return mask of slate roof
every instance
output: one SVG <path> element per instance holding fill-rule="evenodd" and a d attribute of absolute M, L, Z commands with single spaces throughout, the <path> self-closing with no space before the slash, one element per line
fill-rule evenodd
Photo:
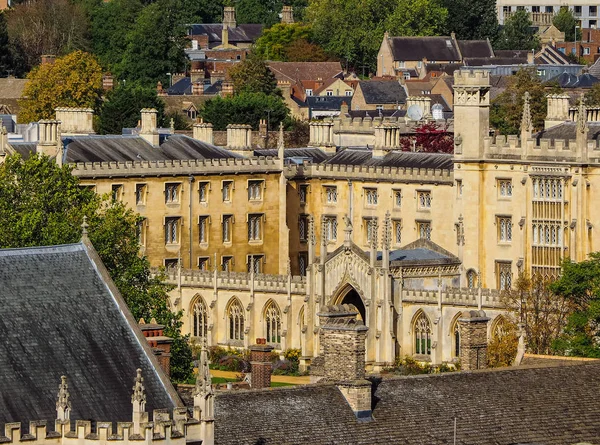
<path fill-rule="evenodd" d="M 292 158 L 311 158 L 313 163 L 320 163 L 328 159 L 330 155 L 318 148 L 286 148 L 284 151 L 284 155 L 285 159 Z M 258 150 L 254 150 L 254 156 L 263 156 L 278 157 L 278 149 L 260 149 Z"/>
<path fill-rule="evenodd" d="M 441 36 L 437 37 L 391 37 L 389 41 L 394 60 L 407 61 L 419 61 L 425 59 L 432 61 L 453 61 L 457 62 L 461 60 L 460 54 L 451 37 L 447 36 Z"/>
<path fill-rule="evenodd" d="M 364 99 L 367 104 L 402 104 L 406 102 L 407 92 L 397 80 L 370 80 L 368 81 L 360 81 L 357 88 L 361 89 Z"/>
<path fill-rule="evenodd" d="M 550 45 L 543 45 L 542 49 L 537 53 L 535 55 L 535 60 L 536 64 L 551 64 L 566 65 L 570 65 L 571 63 L 564 53 L 559 51 L 555 48 Z"/>
<path fill-rule="evenodd" d="M 131 391 L 137 368 L 141 368 L 147 395 L 147 409 L 174 408 L 182 403 L 160 367 L 156 359 L 91 245 L 75 244 L 59 246 L 0 250 L 0 338 L 0 424 L 16 421 L 51 420 L 56 418 L 56 397 L 61 375 L 67 375 L 72 404 L 71 419 L 88 419 L 108 421 L 131 421 Z"/>
<path fill-rule="evenodd" d="M 352 98 L 351 96 L 307 96 L 305 102 L 310 109 L 323 111 L 327 110 L 332 111 L 338 111 L 341 109 L 341 105 L 345 102 L 349 106 L 351 106 Z"/>
<path fill-rule="evenodd" d="M 192 95 L 192 83 L 190 77 L 184 77 L 167 89 L 167 95 Z"/>
<path fill-rule="evenodd" d="M 251 43 L 258 39 L 262 33 L 263 25 L 259 24 L 238 24 L 235 28 L 228 27 L 228 41 L 233 44 L 238 43 Z M 190 35 L 208 35 L 210 43 L 220 44 L 222 42 L 221 35 L 222 37 L 223 24 L 219 23 L 220 24 L 196 24 L 190 25 Z"/>
<path fill-rule="evenodd" d="M 215 444 L 220 445 L 285 445 L 310 443 L 317 445 L 341 444 L 368 445 L 410 444 L 415 445 L 506 445 L 519 443 L 553 445 L 573 444 L 579 442 L 596 442 L 600 436 L 600 405 L 596 399 L 600 387 L 600 364 L 595 364 L 542 368 L 507 368 L 483 371 L 450 373 L 385 379 L 375 386 L 372 421 L 357 421 L 344 398 L 334 385 L 315 385 L 297 388 L 250 391 L 230 391 L 217 394 L 215 410 Z M 456 443 L 453 439 L 456 418 Z"/>
<path fill-rule="evenodd" d="M 461 68 L 465 64 L 461 63 L 449 63 L 443 64 L 435 63 L 427 63 L 425 66 L 427 73 L 434 71 L 441 72 L 448 74 L 452 76 L 455 71 Z"/>
<path fill-rule="evenodd" d="M 460 259 L 440 246 L 428 240 L 423 239 L 419 239 L 399 249 L 390 251 L 390 260 L 393 266 L 424 265 L 456 264 L 459 265 L 462 263 Z M 382 259 L 382 253 L 378 252 L 377 257 L 378 261 Z"/>
<path fill-rule="evenodd" d="M 458 40 L 457 43 L 459 47 L 463 59 L 468 58 L 481 58 L 494 57 L 494 52 L 488 40 Z"/>
<path fill-rule="evenodd" d="M 592 76 L 599 77 L 600 79 L 600 58 L 597 60 L 590 66 L 588 70 L 589 74 L 594 75 Z"/>
<path fill-rule="evenodd" d="M 9 144 L 11 148 L 15 151 L 24 159 L 28 159 L 31 154 L 36 152 L 36 143 L 26 142 L 10 142 Z"/>
<path fill-rule="evenodd" d="M 394 110 L 349 110 L 348 115 L 353 118 L 358 117 L 362 118 L 369 117 L 373 118 L 374 117 L 404 117 L 406 114 L 406 110 L 392 109 Z"/>
<path fill-rule="evenodd" d="M 373 158 L 372 150 L 348 148 L 340 151 L 323 163 L 330 164 L 357 165 L 384 166 L 395 167 L 418 168 L 441 169 L 453 169 L 453 164 L 452 155 L 446 154 L 393 151 L 388 153 L 382 158 Z"/>
<path fill-rule="evenodd" d="M 561 88 L 590 88 L 596 83 L 600 82 L 600 79 L 588 73 L 585 73 L 580 75 L 576 75 L 565 72 L 561 74 L 551 79 L 550 78 L 550 82 L 557 82 Z"/>
<path fill-rule="evenodd" d="M 277 80 L 281 80 L 293 82 L 300 81 L 316 80 L 320 78 L 324 80 L 335 77 L 341 77 L 343 73 L 342 67 L 340 62 L 276 62 L 270 61 L 268 65 Z"/>
<path fill-rule="evenodd" d="M 64 138 L 65 152 L 64 162 L 86 162 L 115 161 L 119 162 L 149 160 L 177 160 L 200 159 L 233 158 L 239 156 L 229 151 L 194 139 L 184 135 L 169 135 L 159 147 L 153 147 L 145 140 L 139 136 L 119 135 L 93 135 L 89 136 L 74 136 Z"/>
<path fill-rule="evenodd" d="M 577 122 L 565 122 L 560 124 L 539 132 L 532 136 L 538 140 L 543 139 L 547 139 L 562 140 L 567 139 L 576 140 Z M 588 130 L 588 140 L 598 140 L 600 136 L 600 122 L 587 122 Z"/>

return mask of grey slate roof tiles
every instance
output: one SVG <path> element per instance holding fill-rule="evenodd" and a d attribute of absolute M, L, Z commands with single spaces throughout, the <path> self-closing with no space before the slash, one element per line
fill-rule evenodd
<path fill-rule="evenodd" d="M 399 82 L 395 80 L 371 80 L 367 81 L 359 81 L 359 87 L 361 88 L 366 104 L 402 104 L 406 102 L 407 95 L 405 90 Z"/>
<path fill-rule="evenodd" d="M 235 27 L 228 27 L 228 39 L 230 43 L 248 43 L 253 42 L 261 35 L 263 27 L 261 24 L 240 24 Z M 190 26 L 190 35 L 208 35 L 209 41 L 211 43 L 218 43 L 222 42 L 222 37 L 223 25 L 219 23 L 220 24 L 194 24 Z"/>
<path fill-rule="evenodd" d="M 358 422 L 336 386 L 323 384 L 297 388 L 250 391 L 231 391 L 216 394 L 215 444 L 220 445 L 285 445 L 310 443 L 316 445 L 344 444 L 363 445 L 383 444 L 453 445 L 454 419 L 457 424 L 456 445 L 506 445 L 519 443 L 553 445 L 573 444 L 579 442 L 597 443 L 600 438 L 600 404 L 596 396 L 600 390 L 600 363 L 543 368 L 518 368 L 383 379 L 374 392 L 372 422 Z"/>
<path fill-rule="evenodd" d="M 82 244 L 62 246 L 0 250 L 0 358 L 0 424 L 16 421 L 45 420 L 51 421 L 56 418 L 56 398 L 61 375 L 67 375 L 72 405 L 71 419 L 91 419 L 97 421 L 131 421 L 131 390 L 137 367 L 142 369 L 147 397 L 147 409 L 172 408 L 181 403 L 167 380 L 162 380 L 149 357 L 150 347 L 142 345 L 141 332 L 133 330 L 125 314 L 129 312 L 120 298 L 113 294 L 102 277 L 99 267 Z"/>

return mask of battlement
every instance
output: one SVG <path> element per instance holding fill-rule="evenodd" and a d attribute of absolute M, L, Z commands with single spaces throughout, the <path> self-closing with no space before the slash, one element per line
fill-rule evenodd
<path fill-rule="evenodd" d="M 73 175 L 84 178 L 141 176 L 156 175 L 197 175 L 253 173 L 277 173 L 282 171 L 277 158 L 269 157 L 253 157 L 251 158 L 235 158 L 195 160 L 171 160 L 149 161 L 105 162 L 89 162 L 73 164 Z"/>
<path fill-rule="evenodd" d="M 485 70 L 456 70 L 454 73 L 454 87 L 490 87 L 490 75 L 489 71 Z"/>
<path fill-rule="evenodd" d="M 286 293 L 306 295 L 306 277 L 302 276 L 275 275 L 265 274 L 255 274 L 253 278 L 251 273 L 237 272 L 217 272 L 183 269 L 180 272 L 176 269 L 170 269 L 166 271 L 166 277 L 165 281 L 170 284 L 176 285 L 181 282 L 181 285 L 185 287 L 202 287 L 213 288 L 215 285 L 215 275 L 217 288 L 230 290 L 249 291 L 252 286 L 255 291 L 269 293 Z M 154 268 L 153 273 L 158 274 L 159 270 Z"/>
<path fill-rule="evenodd" d="M 451 306 L 480 307 L 492 309 L 503 309 L 505 306 L 502 301 L 500 292 L 496 290 L 479 288 L 445 288 L 440 292 L 436 290 L 410 289 L 402 289 L 402 301 L 412 303 Z"/>
<path fill-rule="evenodd" d="M 350 178 L 372 179 L 373 180 L 387 182 L 425 182 L 453 184 L 453 171 L 449 169 L 437 169 L 402 167 L 378 166 L 331 164 L 313 164 L 306 162 L 302 165 L 291 165 L 287 166 L 286 176 L 318 177 L 323 178 L 344 180 Z"/>

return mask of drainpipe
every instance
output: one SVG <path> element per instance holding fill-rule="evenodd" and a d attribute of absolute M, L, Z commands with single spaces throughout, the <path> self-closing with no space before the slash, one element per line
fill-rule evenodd
<path fill-rule="evenodd" d="M 194 177 L 190 175 L 189 178 L 189 267 L 191 271 L 193 268 L 193 223 L 192 219 L 193 209 L 193 194 L 192 185 L 195 181 Z"/>

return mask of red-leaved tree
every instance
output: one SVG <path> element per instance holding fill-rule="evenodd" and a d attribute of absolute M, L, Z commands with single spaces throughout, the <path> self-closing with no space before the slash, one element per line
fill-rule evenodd
<path fill-rule="evenodd" d="M 416 128 L 413 135 L 402 137 L 400 141 L 401 151 L 414 151 L 430 153 L 453 153 L 454 145 L 453 134 L 447 131 L 447 126 L 439 127 L 434 123 L 426 123 Z"/>

